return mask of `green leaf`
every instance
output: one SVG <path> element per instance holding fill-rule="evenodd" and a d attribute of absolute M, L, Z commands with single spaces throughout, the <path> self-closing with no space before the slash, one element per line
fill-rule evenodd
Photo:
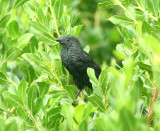
<path fill-rule="evenodd" d="M 134 94 L 135 99 L 138 101 L 142 94 L 140 93 L 142 93 L 143 83 L 143 82 L 139 76 L 135 82 L 134 81 L 135 86 L 133 87 L 137 87 L 133 90 L 135 91 Z"/>
<path fill-rule="evenodd" d="M 33 115 L 36 115 L 38 113 L 42 106 L 43 100 L 42 98 L 38 98 L 35 103 L 33 107 L 34 107 L 33 110 Z"/>
<path fill-rule="evenodd" d="M 37 100 L 37 87 L 38 86 L 34 85 L 32 86 L 31 86 L 28 92 L 28 106 L 31 111 L 32 111 L 33 115 L 34 115 L 39 112 L 40 109 L 42 105 L 43 101 L 43 100 L 40 96 Z"/>
<path fill-rule="evenodd" d="M 39 23 L 34 21 L 31 21 L 30 23 L 33 28 L 32 27 L 32 31 L 42 42 L 50 44 L 54 45 L 52 44 L 56 43 L 54 38 L 46 29 L 46 28 Z"/>
<path fill-rule="evenodd" d="M 75 100 L 76 98 L 77 87 L 76 87 L 72 85 L 67 85 L 64 89 L 67 91 L 72 100 Z"/>
<path fill-rule="evenodd" d="M 40 97 L 44 97 L 48 92 L 49 88 L 49 84 L 47 84 L 44 82 L 40 82 L 39 84 L 38 82 L 39 88 L 39 93 Z"/>
<path fill-rule="evenodd" d="M 36 95 L 37 97 L 36 86 L 34 85 L 30 87 L 28 94 L 28 105 L 29 109 L 33 112 L 35 105 Z"/>
<path fill-rule="evenodd" d="M 138 65 L 141 70 L 146 71 L 152 76 L 153 76 L 152 70 L 152 66 L 147 64 L 145 64 L 142 62 L 138 62 L 134 64 Z"/>
<path fill-rule="evenodd" d="M 54 6 L 54 12 L 56 16 L 56 19 L 59 20 L 60 20 L 61 16 L 62 18 L 63 8 L 63 0 L 57 0 Z"/>
<path fill-rule="evenodd" d="M 146 5 L 145 1 L 147 0 L 136 0 L 136 1 L 141 8 L 144 9 L 145 9 L 145 3 Z"/>
<path fill-rule="evenodd" d="M 128 10 L 133 17 L 136 18 L 136 16 L 135 9 L 133 7 L 129 6 L 128 5 Z M 130 15 L 129 16 L 127 12 L 125 12 L 125 16 L 129 18 L 129 19 L 133 19 Z"/>
<path fill-rule="evenodd" d="M 143 17 L 144 17 L 145 22 L 148 22 L 148 11 L 144 11 Z M 143 22 L 143 24 L 144 24 L 144 23 Z"/>
<path fill-rule="evenodd" d="M 109 83 L 110 79 L 110 75 L 107 69 L 103 70 L 102 71 L 99 78 L 99 82 L 100 82 L 103 93 L 104 95 L 106 93 L 107 87 Z"/>
<path fill-rule="evenodd" d="M 73 113 L 74 111 L 70 103 L 63 103 L 62 108 L 62 112 L 61 112 L 64 117 L 69 123 L 71 125 L 72 125 L 74 121 L 73 118 Z"/>
<path fill-rule="evenodd" d="M 149 9 L 154 15 L 154 16 L 158 17 L 159 13 L 159 1 L 157 0 L 148 0 L 147 2 Z"/>
<path fill-rule="evenodd" d="M 133 72 L 134 66 L 133 60 L 134 59 L 130 58 L 128 59 L 123 63 L 124 67 L 125 80 L 124 81 L 124 85 L 126 88 L 128 84 L 129 86 L 130 81 L 132 80 L 133 74 L 134 70 Z"/>
<path fill-rule="evenodd" d="M 43 12 L 40 7 L 37 9 L 37 13 L 40 23 L 44 24 L 45 22 L 45 16 Z"/>
<path fill-rule="evenodd" d="M 138 34 L 134 27 L 130 25 L 131 26 L 126 26 L 121 28 L 121 30 L 119 29 L 120 32 L 125 42 L 125 43 L 124 47 L 125 46 L 128 48 L 130 49 L 127 51 L 128 54 L 130 52 L 132 54 L 131 50 L 129 50 L 133 47 L 129 44 L 134 41 L 131 40 L 134 40 L 132 39 L 140 36 Z M 125 56 L 126 53 L 119 52 L 121 53 Z M 124 45 L 120 44 L 118 45 L 122 45 L 122 46 Z M 125 48 L 124 52 L 126 50 Z"/>
<path fill-rule="evenodd" d="M 18 107 L 17 110 L 17 114 L 22 117 L 22 118 L 27 119 L 26 110 L 24 108 Z"/>
<path fill-rule="evenodd" d="M 87 45 L 83 50 L 88 53 L 89 53 L 90 49 L 89 45 Z"/>
<path fill-rule="evenodd" d="M 9 93 L 11 92 L 6 91 L 5 90 L 2 94 L 5 99 L 12 105 L 16 107 L 19 107 L 24 108 L 24 106 L 22 100 L 16 95 Z"/>
<path fill-rule="evenodd" d="M 34 80 L 35 76 L 35 72 L 32 66 L 29 62 L 24 59 L 22 59 L 18 64 L 19 69 L 25 74 L 26 80 L 29 84 L 30 83 Z"/>
<path fill-rule="evenodd" d="M 106 112 L 106 108 L 104 103 L 103 103 L 102 99 L 101 99 L 96 95 L 92 94 L 94 95 L 89 96 L 89 98 L 88 98 L 91 103 L 96 107 L 98 107 L 99 111 L 104 112 Z"/>
<path fill-rule="evenodd" d="M 0 73 L 0 84 L 4 83 L 8 81 L 7 77 L 1 72 Z"/>
<path fill-rule="evenodd" d="M 10 20 L 10 16 L 12 15 L 9 14 L 5 16 L 0 20 L 0 28 L 5 27 L 6 23 Z"/>
<path fill-rule="evenodd" d="M 0 131 L 5 131 L 5 122 L 4 117 L 0 116 Z"/>
<path fill-rule="evenodd" d="M 95 119 L 97 129 L 100 131 L 109 130 L 107 131 L 116 130 L 117 129 L 114 122 L 114 124 L 113 125 L 111 120 L 108 120 L 104 117 L 98 118 L 100 117 L 96 118 L 96 121 Z M 106 123 L 107 123 L 107 124 L 106 125 Z"/>
<path fill-rule="evenodd" d="M 155 37 L 151 35 L 146 34 L 143 36 L 146 46 L 151 47 L 153 52 L 157 54 L 159 57 L 160 55 L 160 50 L 159 52 L 160 44 L 159 40 L 155 38 Z"/>
<path fill-rule="evenodd" d="M 7 60 L 12 60 L 16 58 L 21 55 L 21 51 L 23 51 L 16 47 L 12 47 L 8 49 L 10 50 L 7 51 Z"/>
<path fill-rule="evenodd" d="M 29 0 L 16 0 L 15 7 L 16 8 L 20 7 L 21 6 L 26 2 Z"/>
<path fill-rule="evenodd" d="M 75 25 L 72 29 L 71 27 L 71 32 L 66 32 L 69 33 L 71 35 L 75 35 L 73 36 L 78 37 L 81 30 L 83 26 L 84 25 L 80 25 L 76 26 Z"/>
<path fill-rule="evenodd" d="M 120 112 L 120 118 L 123 130 L 131 130 L 129 131 L 135 130 L 135 125 L 136 127 L 135 123 L 136 125 L 135 121 L 136 122 L 134 117 L 126 108 L 122 108 Z"/>
<path fill-rule="evenodd" d="M 8 27 L 9 35 L 16 38 L 19 34 L 19 26 L 16 20 L 14 20 L 10 22 Z"/>
<path fill-rule="evenodd" d="M 125 0 L 124 3 L 125 1 L 126 6 L 129 6 L 133 0 Z"/>
<path fill-rule="evenodd" d="M 47 127 L 52 127 L 54 123 L 58 121 L 58 120 L 62 118 L 61 111 L 61 107 L 60 106 L 58 107 L 53 108 L 47 112 L 47 118 L 48 120 Z"/>
<path fill-rule="evenodd" d="M 25 79 L 23 78 L 19 85 L 18 86 L 18 94 L 22 101 L 24 101 L 24 100 L 26 96 L 27 83 Z"/>
<path fill-rule="evenodd" d="M 107 6 L 108 7 L 112 8 L 116 5 L 115 0 L 108 0 L 102 3 L 99 3 L 99 7 L 102 8 Z"/>
<path fill-rule="evenodd" d="M 51 76 L 53 76 L 49 68 L 47 68 L 49 67 L 45 65 L 47 64 L 42 61 L 45 59 L 40 58 L 43 56 L 39 56 L 32 53 L 25 53 L 27 54 L 23 54 L 23 56 L 25 59 L 26 60 L 32 65 L 36 72 L 37 73 L 41 74 L 42 71 L 48 75 Z M 46 61 L 48 65 L 49 62 Z"/>
<path fill-rule="evenodd" d="M 76 106 L 74 113 L 75 120 L 79 123 L 83 120 L 83 116 L 85 109 L 85 104 L 81 104 L 81 105 Z"/>
<path fill-rule="evenodd" d="M 42 65 L 41 60 L 37 55 L 30 53 L 25 53 L 27 54 L 23 54 L 23 58 L 30 63 L 37 72 L 41 72 L 43 70 L 40 66 L 41 63 Z"/>
<path fill-rule="evenodd" d="M 39 3 L 35 0 L 29 0 L 31 1 L 27 1 L 23 6 L 23 7 L 27 14 L 28 13 L 30 15 L 34 15 L 35 14 L 38 7 L 39 7 Z"/>
<path fill-rule="evenodd" d="M 27 46 L 27 45 L 30 40 L 32 36 L 33 38 L 33 34 L 31 33 L 27 33 L 22 35 L 18 38 L 17 42 L 18 40 L 18 46 L 21 50 L 22 49 Z"/>
<path fill-rule="evenodd" d="M 17 124 L 15 120 L 13 120 L 9 122 L 6 126 L 5 130 L 8 131 L 14 131 L 12 130 L 17 131 L 18 129 Z"/>
<path fill-rule="evenodd" d="M 125 17 L 119 16 L 115 16 L 117 15 L 110 17 L 109 20 L 110 21 L 114 24 L 124 26 L 128 26 L 134 24 L 134 22 L 130 19 Z"/>
<path fill-rule="evenodd" d="M 7 12 L 10 4 L 10 0 L 1 0 L 0 3 L 0 18 L 4 16 Z"/>
<path fill-rule="evenodd" d="M 38 47 L 38 41 L 37 40 L 34 36 L 30 38 L 32 39 L 29 40 L 29 42 L 25 48 L 24 46 L 23 52 L 26 53 L 34 53 L 36 49 L 37 51 Z"/>
<path fill-rule="evenodd" d="M 95 73 L 94 69 L 90 68 L 87 68 L 87 73 L 90 79 L 90 80 L 93 84 L 93 85 L 97 87 L 99 85 L 99 81 L 97 79 L 95 75 Z"/>
<path fill-rule="evenodd" d="M 89 103 L 88 101 L 87 107 L 85 109 L 83 116 L 84 119 L 88 117 L 89 117 L 89 116 L 93 111 L 93 106 L 90 101 Z"/>
<path fill-rule="evenodd" d="M 79 131 L 87 131 L 88 127 L 87 119 L 84 119 L 80 124 L 78 130 Z"/>

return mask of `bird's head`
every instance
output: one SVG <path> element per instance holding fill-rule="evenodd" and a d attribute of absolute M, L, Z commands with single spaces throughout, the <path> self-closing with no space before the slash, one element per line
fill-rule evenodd
<path fill-rule="evenodd" d="M 56 39 L 56 41 L 60 43 L 63 47 L 68 46 L 72 46 L 74 44 L 78 44 L 79 46 L 79 40 L 73 36 L 67 35 L 65 36 L 61 36 Z"/>

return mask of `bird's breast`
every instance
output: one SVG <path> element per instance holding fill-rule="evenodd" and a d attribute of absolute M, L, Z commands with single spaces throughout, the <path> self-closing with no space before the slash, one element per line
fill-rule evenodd
<path fill-rule="evenodd" d="M 63 63 L 66 67 L 67 69 L 68 65 L 72 64 L 71 63 L 71 55 L 69 50 L 65 49 L 62 48 L 61 53 L 61 58 Z"/>

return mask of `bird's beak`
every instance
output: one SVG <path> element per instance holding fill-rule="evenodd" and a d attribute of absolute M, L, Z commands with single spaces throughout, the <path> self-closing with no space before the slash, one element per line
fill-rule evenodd
<path fill-rule="evenodd" d="M 57 42 L 61 42 L 63 40 L 63 36 L 61 36 L 56 39 Z"/>

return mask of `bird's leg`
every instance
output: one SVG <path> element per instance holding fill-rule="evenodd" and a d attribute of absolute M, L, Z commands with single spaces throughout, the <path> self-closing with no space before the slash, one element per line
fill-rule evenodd
<path fill-rule="evenodd" d="M 78 93 L 77 93 L 76 98 L 77 100 L 77 98 L 82 90 L 83 89 L 79 89 Z"/>
<path fill-rule="evenodd" d="M 77 98 L 82 90 L 83 89 L 79 89 L 78 94 L 77 92 L 76 98 L 72 103 L 72 105 L 77 105 L 78 103 Z"/>

